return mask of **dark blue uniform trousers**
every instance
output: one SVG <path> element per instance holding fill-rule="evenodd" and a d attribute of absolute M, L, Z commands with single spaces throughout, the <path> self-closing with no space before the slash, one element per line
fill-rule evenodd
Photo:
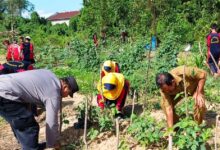
<path fill-rule="evenodd" d="M 29 104 L 21 103 L 17 102 L 8 100 L 4 98 L 0 97 L 0 116 L 2 117 L 10 124 L 13 131 L 18 141 L 21 145 L 23 150 L 38 150 L 39 148 L 38 144 L 39 126 L 34 117 L 33 113 L 29 110 L 27 106 Z"/>

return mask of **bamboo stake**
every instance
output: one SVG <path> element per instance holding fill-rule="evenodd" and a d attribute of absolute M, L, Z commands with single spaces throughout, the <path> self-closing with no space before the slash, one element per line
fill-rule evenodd
<path fill-rule="evenodd" d="M 116 123 L 116 132 L 117 142 L 117 146 L 116 150 L 120 149 L 119 148 L 119 131 L 120 133 L 119 128 L 119 118 L 118 117 L 115 119 Z"/>
<path fill-rule="evenodd" d="M 189 116 L 188 109 L 188 105 L 187 100 L 188 102 L 187 97 L 186 82 L 186 74 L 185 76 L 186 70 L 185 72 L 187 57 L 187 52 L 191 49 L 191 45 L 188 44 L 185 48 L 184 50 L 185 52 L 185 56 L 184 67 L 183 74 L 184 88 L 185 101 L 186 105 L 186 116 L 188 117 Z"/>
<path fill-rule="evenodd" d="M 105 102 L 104 101 L 103 95 L 102 84 L 102 74 L 101 76 L 102 72 L 102 64 L 100 64 L 100 86 L 102 87 L 100 87 L 101 101 Z"/>
<path fill-rule="evenodd" d="M 168 143 L 168 150 L 172 150 L 173 141 L 172 140 L 172 136 L 173 135 L 169 134 Z"/>
<path fill-rule="evenodd" d="M 184 66 L 184 71 L 183 75 L 184 87 L 184 91 L 185 99 L 186 107 L 185 105 L 186 109 L 186 116 L 188 117 L 189 116 L 188 112 L 188 108 L 187 97 L 186 82 L 185 71 L 185 64 Z"/>
<path fill-rule="evenodd" d="M 88 99 L 86 96 L 85 109 L 85 114 L 84 127 L 84 132 L 83 141 L 84 143 L 86 148 L 85 149 L 87 150 L 88 149 L 88 145 L 86 140 L 87 134 L 87 125 L 88 111 Z"/>
<path fill-rule="evenodd" d="M 198 44 L 199 44 L 199 47 L 200 55 L 203 56 L 201 45 L 200 40 Z"/>
<path fill-rule="evenodd" d="M 63 118 L 62 113 L 62 100 L 60 103 L 60 119 L 59 117 L 60 121 L 60 127 L 59 125 L 60 129 L 59 127 L 60 135 L 62 131 L 62 120 L 63 120 L 62 116 Z"/>
<path fill-rule="evenodd" d="M 218 129 L 218 125 L 220 117 L 220 115 L 217 115 L 216 118 L 216 123 L 215 136 L 215 150 L 219 149 L 217 147 L 217 138 L 218 138 L 217 134 L 218 130 L 216 129 Z"/>
<path fill-rule="evenodd" d="M 135 101 L 134 103 L 135 99 L 136 91 L 135 89 L 134 92 L 132 102 L 132 110 L 130 118 L 130 124 L 132 124 L 132 120 L 134 109 L 134 105 Z"/>
<path fill-rule="evenodd" d="M 148 81 L 149 77 L 149 73 L 151 60 L 150 57 L 152 49 L 152 36 L 151 34 L 150 47 L 148 55 L 148 63 L 146 77 L 146 83 Z M 145 98 L 144 102 L 143 109 L 146 107 L 147 103 L 146 101 L 147 101 Z"/>

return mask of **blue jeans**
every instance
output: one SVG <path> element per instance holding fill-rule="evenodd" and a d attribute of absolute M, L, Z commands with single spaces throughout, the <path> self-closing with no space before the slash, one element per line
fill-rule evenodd
<path fill-rule="evenodd" d="M 2 117 L 10 124 L 15 136 L 21 145 L 22 146 L 22 150 L 39 150 L 38 140 L 39 130 L 39 126 L 34 117 L 33 113 L 27 108 L 27 104 L 23 103 L 21 103 L 5 99 L 1 97 L 0 98 L 0 116 Z"/>

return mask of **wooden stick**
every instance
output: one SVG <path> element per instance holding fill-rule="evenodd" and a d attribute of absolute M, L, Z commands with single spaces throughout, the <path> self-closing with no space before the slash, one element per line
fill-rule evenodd
<path fill-rule="evenodd" d="M 187 97 L 186 84 L 185 70 L 185 66 L 186 67 L 184 64 L 184 71 L 183 75 L 184 87 L 184 91 L 185 99 L 186 107 L 185 105 L 186 109 L 186 116 L 188 117 L 189 116 L 188 112 L 188 108 Z"/>
<path fill-rule="evenodd" d="M 201 45 L 200 40 L 198 44 L 199 44 L 199 47 L 200 55 L 203 56 Z"/>
<path fill-rule="evenodd" d="M 218 129 L 218 125 L 220 117 L 220 115 L 217 115 L 216 118 L 216 123 L 215 136 L 215 141 L 214 139 L 215 143 L 215 150 L 219 149 L 217 147 L 217 137 L 218 139 L 217 134 L 218 130 L 216 129 Z"/>
<path fill-rule="evenodd" d="M 134 105 L 135 101 L 134 103 L 135 99 L 136 91 L 135 89 L 134 92 L 132 102 L 132 110 L 130 118 L 130 124 L 132 124 L 132 120 L 134 109 Z"/>
<path fill-rule="evenodd" d="M 85 145 L 86 149 L 85 147 L 86 150 L 88 149 L 87 139 L 86 141 L 87 133 L 87 125 L 88 111 L 88 97 L 86 97 L 85 108 L 85 114 L 84 127 L 84 132 L 83 141 Z"/>
<path fill-rule="evenodd" d="M 100 87 L 101 101 L 105 102 L 104 101 L 103 95 L 102 84 L 102 74 L 101 76 L 102 72 L 102 63 L 100 66 L 100 81 L 101 87 Z"/>
<path fill-rule="evenodd" d="M 60 127 L 59 125 L 60 129 L 59 127 L 60 135 L 62 131 L 62 120 L 63 120 L 62 116 L 63 118 L 62 113 L 62 100 L 60 103 L 60 119 L 59 117 L 60 121 Z"/>
<path fill-rule="evenodd" d="M 172 150 L 172 146 L 173 144 L 172 140 L 172 136 L 173 135 L 169 134 L 168 143 L 168 150 Z"/>
<path fill-rule="evenodd" d="M 115 120 L 116 122 L 116 130 L 117 144 L 117 148 L 116 149 L 118 150 L 119 148 L 119 120 L 118 116 Z"/>

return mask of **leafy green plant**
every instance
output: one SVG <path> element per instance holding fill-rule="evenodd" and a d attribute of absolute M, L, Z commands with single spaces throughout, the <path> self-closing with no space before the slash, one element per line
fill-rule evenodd
<path fill-rule="evenodd" d="M 208 77 L 206 81 L 205 92 L 206 99 L 211 102 L 215 102 L 219 103 L 220 101 L 220 81 L 219 83 L 220 79 L 218 78 L 216 79 L 209 76 Z"/>
<path fill-rule="evenodd" d="M 144 114 L 146 115 L 139 117 L 141 116 L 135 116 L 133 117 L 133 121 L 131 125 L 128 129 L 128 133 L 142 145 L 147 147 L 152 146 L 163 146 L 164 143 L 162 142 L 163 134 L 163 125 L 161 122 L 159 123 L 153 118 L 148 115 L 150 114 Z"/>
<path fill-rule="evenodd" d="M 211 128 L 205 128 L 205 125 L 199 125 L 194 121 L 190 118 L 185 118 L 183 119 L 175 125 L 174 124 L 174 128 L 178 128 L 178 131 L 174 133 L 173 138 L 173 142 L 175 147 L 176 147 L 180 150 L 186 150 L 190 149 L 192 150 L 196 150 L 200 149 L 201 150 L 205 150 L 205 144 L 212 135 Z"/>
<path fill-rule="evenodd" d="M 129 146 L 128 145 L 128 144 L 125 139 L 121 139 L 123 140 L 120 140 L 119 146 L 119 150 L 130 150 Z"/>
<path fill-rule="evenodd" d="M 99 132 L 97 129 L 91 128 L 87 134 L 88 138 L 91 140 L 93 140 L 98 136 Z"/>

